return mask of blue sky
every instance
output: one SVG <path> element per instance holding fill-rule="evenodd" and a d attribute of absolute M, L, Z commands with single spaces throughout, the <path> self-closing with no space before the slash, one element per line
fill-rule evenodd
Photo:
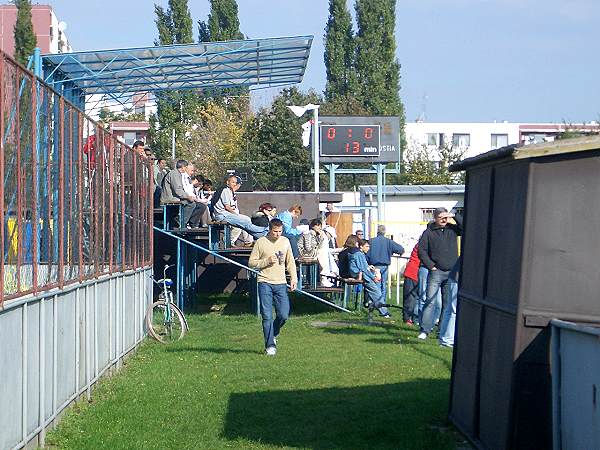
<path fill-rule="evenodd" d="M 600 0 L 398 0 L 396 10 L 397 56 L 402 66 L 401 97 L 406 107 L 408 122 L 423 114 L 428 122 L 475 122 L 508 120 L 514 122 L 574 122 L 600 120 L 600 62 L 597 56 L 600 39 Z M 68 23 L 67 34 L 75 50 L 87 50 L 151 45 L 156 37 L 153 4 L 167 5 L 167 1 L 137 0 L 49 0 L 60 20 Z M 325 84 L 322 40 L 328 13 L 328 0 L 238 0 L 242 33 L 254 38 L 313 34 L 315 38 L 305 78 L 300 87 L 304 90 L 312 88 L 322 92 Z M 209 0 L 189 0 L 193 20 L 206 19 L 209 10 Z M 263 91 L 258 101 L 266 102 L 273 92 Z M 348 0 L 349 7 L 353 8 L 354 0 Z"/>

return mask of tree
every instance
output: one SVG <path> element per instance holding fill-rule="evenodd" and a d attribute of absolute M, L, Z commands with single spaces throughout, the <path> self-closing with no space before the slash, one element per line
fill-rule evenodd
<path fill-rule="evenodd" d="M 34 54 L 34 50 L 37 45 L 36 36 L 33 29 L 31 10 L 31 4 L 30 0 L 15 0 L 14 3 L 17 9 L 17 19 L 13 30 L 15 45 L 15 59 L 23 65 L 27 65 L 29 57 Z"/>
<path fill-rule="evenodd" d="M 223 179 L 227 162 L 238 161 L 243 147 L 244 136 L 246 128 L 245 123 L 238 120 L 233 113 L 215 101 L 207 101 L 203 106 L 199 114 L 201 121 L 198 125 L 194 125 L 186 137 L 186 145 L 180 156 L 193 162 L 203 175 L 214 180 Z"/>
<path fill-rule="evenodd" d="M 124 108 L 123 111 L 117 112 L 110 111 L 110 108 L 102 107 L 99 112 L 99 121 L 100 121 L 106 124 L 117 121 L 146 121 L 145 117 L 143 113 L 135 113 L 132 108 Z"/>
<path fill-rule="evenodd" d="M 209 42 L 235 40 L 240 40 L 244 39 L 244 35 L 240 30 L 240 24 L 238 16 L 238 6 L 236 0 L 210 0 L 211 7 L 207 22 L 198 20 L 199 42 Z M 231 109 L 240 109 L 245 110 L 248 114 L 250 105 L 249 103 L 248 88 L 231 88 L 216 90 L 206 89 L 203 91 L 204 97 L 209 97 L 221 101 L 222 105 Z"/>
<path fill-rule="evenodd" d="M 404 153 L 405 165 L 404 163 L 405 172 L 396 180 L 404 184 L 418 184 L 422 185 L 437 184 L 459 184 L 464 182 L 464 174 L 460 173 L 451 173 L 448 169 L 451 164 L 463 158 L 465 154 L 465 149 L 451 145 L 446 144 L 432 152 L 426 145 L 413 144 L 408 147 Z M 437 155 L 433 154 L 435 151 Z"/>
<path fill-rule="evenodd" d="M 170 153 L 172 134 L 175 129 L 176 137 L 176 147 L 179 151 L 183 146 L 186 133 L 197 121 L 200 105 L 197 93 L 182 91 L 171 91 L 157 93 L 157 115 L 150 118 L 150 139 L 153 143 L 158 155 L 165 156 Z M 154 45 L 161 45 L 184 44 L 193 42 L 193 23 L 189 9 L 187 0 L 169 0 L 166 12 L 162 7 L 155 5 L 156 22 L 158 33 L 158 39 Z"/>
<path fill-rule="evenodd" d="M 253 168 L 259 187 L 265 190 L 308 190 L 312 183 L 310 150 L 302 146 L 301 136 L 303 119 L 299 119 L 292 114 L 286 106 L 291 105 L 304 105 L 310 103 L 320 104 L 321 100 L 316 92 L 302 93 L 295 87 L 284 89 L 274 100 L 270 109 L 261 109 L 247 127 L 246 140 L 248 144 L 247 158 L 248 162 Z"/>
<path fill-rule="evenodd" d="M 329 16 L 324 35 L 325 47 L 324 58 L 326 69 L 327 82 L 325 92 L 325 99 L 330 102 L 335 101 L 340 102 L 347 98 L 353 98 L 356 92 L 355 55 L 355 49 L 354 34 L 352 28 L 352 18 L 346 6 L 346 0 L 329 0 Z"/>
<path fill-rule="evenodd" d="M 239 40 L 245 39 L 240 30 L 240 24 L 238 16 L 238 6 L 236 0 L 210 0 L 211 8 L 208 18 L 208 22 L 198 21 L 199 31 L 199 38 L 200 42 Z"/>
<path fill-rule="evenodd" d="M 399 96 L 400 82 L 400 65 L 395 55 L 396 48 L 394 31 L 395 27 L 395 0 L 357 0 L 355 5 L 358 25 L 356 64 L 359 97 L 370 112 L 375 115 L 396 115 L 404 117 L 404 109 Z"/>

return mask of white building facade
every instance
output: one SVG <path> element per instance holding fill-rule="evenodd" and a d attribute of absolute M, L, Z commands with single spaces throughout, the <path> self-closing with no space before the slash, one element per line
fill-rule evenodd
<path fill-rule="evenodd" d="M 494 122 L 488 123 L 432 123 L 420 122 L 406 123 L 405 128 L 408 150 L 412 148 L 426 148 L 431 151 L 433 161 L 439 156 L 435 150 L 446 146 L 456 148 L 463 151 L 463 158 L 471 157 L 495 149 L 514 144 L 525 145 L 529 144 L 553 141 L 557 135 L 569 131 L 585 133 L 594 133 L 600 131 L 600 126 L 595 121 L 588 124 L 580 124 L 524 123 Z"/>

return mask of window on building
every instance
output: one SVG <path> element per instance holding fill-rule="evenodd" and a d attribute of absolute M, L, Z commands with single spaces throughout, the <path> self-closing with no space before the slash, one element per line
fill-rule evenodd
<path fill-rule="evenodd" d="M 453 134 L 452 138 L 452 142 L 453 146 L 458 147 L 464 148 L 470 146 L 470 134 Z"/>
<path fill-rule="evenodd" d="M 426 137 L 428 146 L 436 146 L 437 148 L 438 142 L 438 134 L 436 133 L 427 133 Z"/>
<path fill-rule="evenodd" d="M 146 105 L 144 104 L 136 104 L 134 108 L 134 113 L 136 114 L 140 114 L 145 115 Z"/>
<path fill-rule="evenodd" d="M 433 215 L 435 208 L 421 208 L 421 213 L 422 217 L 421 221 L 424 222 L 429 222 L 433 221 Z"/>
<path fill-rule="evenodd" d="M 506 134 L 491 134 L 491 149 L 495 149 L 507 146 L 508 144 L 508 135 Z"/>
<path fill-rule="evenodd" d="M 435 208 L 421 208 L 421 221 L 424 222 L 430 222 L 434 220 L 433 216 Z M 452 213 L 453 212 L 462 216 L 464 216 L 464 207 L 456 207 L 452 209 Z"/>
<path fill-rule="evenodd" d="M 127 145 L 132 146 L 134 142 L 135 142 L 137 137 L 136 132 L 124 132 L 123 135 L 123 139 Z"/>

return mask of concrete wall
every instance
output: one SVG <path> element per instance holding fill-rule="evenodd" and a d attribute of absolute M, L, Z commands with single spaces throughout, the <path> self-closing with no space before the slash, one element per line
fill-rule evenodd
<path fill-rule="evenodd" d="M 0 407 L 0 448 L 19 448 L 23 446 L 44 445 L 45 429 L 51 425 L 65 407 L 82 395 L 91 396 L 91 386 L 111 367 L 119 368 L 123 359 L 145 336 L 143 321 L 145 310 L 152 300 L 151 267 L 95 280 L 63 289 L 46 292 L 35 297 L 28 297 L 6 302 L 0 314 Z"/>

